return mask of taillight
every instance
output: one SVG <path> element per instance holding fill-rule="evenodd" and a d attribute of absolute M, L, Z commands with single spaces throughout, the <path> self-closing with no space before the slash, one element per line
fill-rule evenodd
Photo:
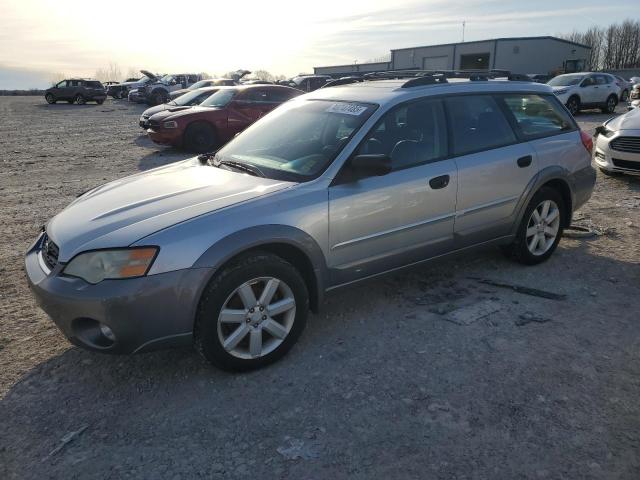
<path fill-rule="evenodd" d="M 591 154 L 593 149 L 593 140 L 592 136 L 585 132 L 581 130 L 580 131 L 581 141 L 588 152 Z"/>

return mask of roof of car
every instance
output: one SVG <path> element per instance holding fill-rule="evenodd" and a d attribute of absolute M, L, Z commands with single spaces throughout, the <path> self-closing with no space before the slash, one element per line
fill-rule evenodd
<path fill-rule="evenodd" d="M 532 82 L 527 82 L 494 80 L 472 81 L 454 78 L 445 83 L 415 86 L 408 88 L 403 88 L 408 79 L 379 80 L 367 81 L 340 86 L 319 89 L 305 95 L 301 98 L 312 99 L 341 100 L 380 104 L 395 103 L 401 100 L 425 96 L 444 94 L 518 92 L 553 93 L 549 85 Z"/>

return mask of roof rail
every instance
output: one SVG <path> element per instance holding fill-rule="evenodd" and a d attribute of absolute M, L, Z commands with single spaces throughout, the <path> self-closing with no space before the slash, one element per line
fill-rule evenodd
<path fill-rule="evenodd" d="M 507 70 L 497 69 L 489 70 L 397 70 L 373 72 L 367 73 L 363 75 L 364 80 L 401 79 L 409 79 L 401 88 L 408 88 L 425 85 L 448 83 L 446 79 L 455 78 L 466 78 L 472 81 L 486 81 L 491 79 L 504 78 L 511 81 L 532 81 L 527 75 L 521 74 L 514 74 Z"/>

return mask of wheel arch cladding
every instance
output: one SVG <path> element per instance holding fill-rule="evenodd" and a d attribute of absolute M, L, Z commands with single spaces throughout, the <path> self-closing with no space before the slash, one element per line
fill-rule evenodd
<path fill-rule="evenodd" d="M 291 263 L 301 274 L 307 286 L 312 311 L 318 311 L 323 298 L 326 285 L 326 262 L 321 249 L 312 237 L 297 228 L 283 225 L 265 225 L 250 228 L 236 232 L 220 240 L 207 249 L 194 263 L 193 268 L 212 268 L 212 275 L 207 281 L 218 271 L 231 262 L 241 256 L 260 251 L 272 253 Z"/>
<path fill-rule="evenodd" d="M 540 190 L 542 188 L 546 187 L 551 188 L 557 191 L 561 194 L 564 203 L 565 211 L 565 224 L 562 226 L 566 228 L 569 226 L 571 222 L 573 201 L 572 200 L 571 190 L 568 183 L 564 180 L 559 178 L 555 178 L 548 181 L 539 187 L 536 191 Z"/>

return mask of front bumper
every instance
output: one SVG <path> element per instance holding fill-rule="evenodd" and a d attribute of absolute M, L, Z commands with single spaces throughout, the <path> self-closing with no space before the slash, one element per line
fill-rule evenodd
<path fill-rule="evenodd" d="M 41 236 L 25 255 L 25 268 L 29 285 L 39 305 L 51 318 L 70 342 L 85 349 L 110 353 L 134 353 L 191 344 L 194 319 L 201 290 L 210 275 L 209 269 L 203 268 L 187 269 L 132 279 L 108 280 L 92 285 L 81 279 L 60 275 L 61 265 L 50 272 L 46 271 L 40 260 Z M 113 339 L 106 338 L 100 332 L 100 325 L 108 326 L 113 335 Z"/>
<path fill-rule="evenodd" d="M 609 172 L 616 172 L 634 175 L 640 175 L 640 153 L 623 152 L 611 148 L 610 143 L 616 138 L 620 136 L 628 137 L 629 136 L 640 137 L 640 130 L 622 130 L 624 131 L 614 133 L 612 137 L 606 137 L 601 134 L 597 136 L 594 151 L 594 164 L 598 167 Z"/>
<path fill-rule="evenodd" d="M 151 140 L 155 143 L 163 145 L 169 145 L 178 147 L 182 145 L 182 129 L 169 129 L 155 130 L 151 128 L 146 131 L 147 132 Z"/>

